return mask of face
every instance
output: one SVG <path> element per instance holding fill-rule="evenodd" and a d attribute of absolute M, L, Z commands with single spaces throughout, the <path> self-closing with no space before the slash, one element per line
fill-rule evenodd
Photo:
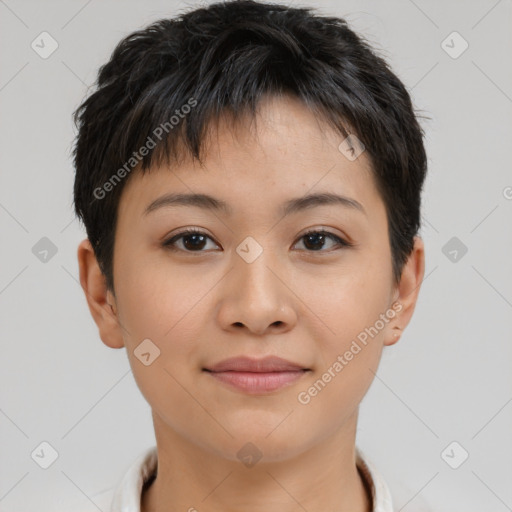
<path fill-rule="evenodd" d="M 240 447 L 251 440 L 269 460 L 283 460 L 311 448 L 330 436 L 355 426 L 356 411 L 376 372 L 383 346 L 396 342 L 394 325 L 404 326 L 413 309 L 400 303 L 400 289 L 394 286 L 385 206 L 377 191 L 365 152 L 352 161 L 337 148 L 344 139 L 324 125 L 297 100 L 286 97 L 264 100 L 256 126 L 241 125 L 235 135 L 223 121 L 211 135 L 203 167 L 191 161 L 169 168 L 152 168 L 149 173 L 131 175 L 120 200 L 114 255 L 115 296 L 107 295 L 115 310 L 116 326 L 101 329 L 103 341 L 110 346 L 125 346 L 136 382 L 151 407 L 161 435 L 165 430 L 224 458 L 235 460 Z M 272 375 L 206 371 L 225 359 L 241 356 L 258 359 L 273 355 L 298 365 L 299 371 L 277 372 Z M 187 204 L 161 199 L 169 194 L 193 194 L 212 196 L 215 200 Z M 416 266 L 414 285 L 423 268 Z M 304 201 L 308 195 L 322 196 Z"/>

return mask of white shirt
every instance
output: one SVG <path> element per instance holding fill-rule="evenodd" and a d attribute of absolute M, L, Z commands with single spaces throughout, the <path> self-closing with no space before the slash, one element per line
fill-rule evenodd
<path fill-rule="evenodd" d="M 157 450 L 155 446 L 148 449 L 137 458 L 124 475 L 120 481 L 119 485 L 115 488 L 110 506 L 109 512 L 140 512 L 141 497 L 144 484 L 153 478 L 156 472 L 157 466 Z M 371 490 L 373 505 L 372 512 L 393 512 L 392 499 L 388 486 L 376 469 L 367 457 L 356 446 L 356 464 Z"/>

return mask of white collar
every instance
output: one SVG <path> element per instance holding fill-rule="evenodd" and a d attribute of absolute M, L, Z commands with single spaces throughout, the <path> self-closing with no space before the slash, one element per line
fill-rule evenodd
<path fill-rule="evenodd" d="M 122 478 L 113 495 L 110 512 L 140 512 L 140 507 L 142 491 L 144 484 L 154 476 L 157 468 L 157 447 L 153 446 L 139 455 Z M 360 449 L 356 447 L 356 464 L 369 486 L 372 494 L 373 506 L 372 512 L 393 512 L 392 499 L 388 486 L 373 464 Z"/>

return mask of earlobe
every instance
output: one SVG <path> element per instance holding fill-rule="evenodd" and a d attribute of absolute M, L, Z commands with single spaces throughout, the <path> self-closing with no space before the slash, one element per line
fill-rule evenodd
<path fill-rule="evenodd" d="M 113 294 L 107 289 L 105 277 L 101 271 L 89 239 L 85 239 L 79 244 L 77 253 L 79 268 L 80 283 L 84 291 L 90 312 L 99 330 L 100 337 L 105 344 L 112 348 L 122 348 L 124 345 L 121 329 L 117 315 L 117 308 Z"/>
<path fill-rule="evenodd" d="M 390 346 L 396 343 L 400 338 L 403 331 L 409 323 L 414 311 L 422 282 L 424 277 L 425 264 L 424 241 L 417 235 L 414 239 L 414 247 L 403 269 L 399 285 L 397 289 L 398 293 L 398 298 L 395 302 L 400 304 L 401 308 L 389 330 L 389 334 L 384 341 L 384 345 Z"/>

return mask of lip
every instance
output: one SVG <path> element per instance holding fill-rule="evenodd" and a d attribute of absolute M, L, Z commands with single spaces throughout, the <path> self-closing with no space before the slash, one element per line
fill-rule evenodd
<path fill-rule="evenodd" d="M 224 372 L 228 371 L 261 373 L 282 372 L 305 370 L 309 370 L 302 365 L 274 356 L 269 356 L 258 359 L 245 356 L 240 356 L 227 359 L 205 369 L 205 370 L 213 372 Z"/>
<path fill-rule="evenodd" d="M 271 392 L 291 385 L 311 370 L 299 364 L 274 356 L 269 356 L 262 359 L 254 359 L 243 356 L 227 359 L 216 364 L 209 368 L 202 369 L 217 380 L 232 387 L 249 394 L 262 394 Z"/>

